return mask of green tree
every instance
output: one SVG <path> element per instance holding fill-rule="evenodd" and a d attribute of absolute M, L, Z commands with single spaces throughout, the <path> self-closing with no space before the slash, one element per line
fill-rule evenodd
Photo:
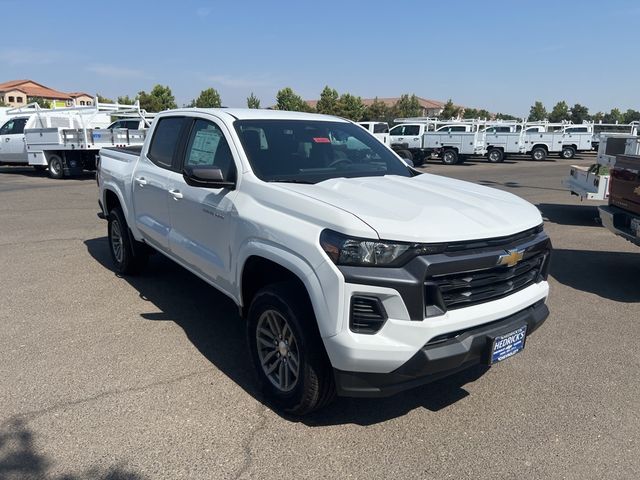
<path fill-rule="evenodd" d="M 193 100 L 189 105 L 190 107 L 205 108 L 220 108 L 222 105 L 221 98 L 219 92 L 214 88 L 207 88 L 209 89 L 202 90 L 198 98 Z"/>
<path fill-rule="evenodd" d="M 482 109 L 478 110 L 478 117 L 482 119 L 490 119 L 492 116 L 491 112 L 485 109 Z"/>
<path fill-rule="evenodd" d="M 101 103 L 114 103 L 112 99 L 103 96 L 98 93 L 96 96 L 98 102 Z"/>
<path fill-rule="evenodd" d="M 518 118 L 512 115 L 508 114 L 500 113 L 496 113 L 495 117 L 496 119 L 507 120 L 518 120 Z"/>
<path fill-rule="evenodd" d="M 135 102 L 135 100 L 131 98 L 127 95 L 123 96 L 118 96 L 117 99 L 117 103 L 123 105 L 133 105 Z"/>
<path fill-rule="evenodd" d="M 463 118 L 468 119 L 474 119 L 479 117 L 479 113 L 478 109 L 472 108 L 465 108 L 463 114 Z"/>
<path fill-rule="evenodd" d="M 542 102 L 536 101 L 533 106 L 531 106 L 529 115 L 528 120 L 531 121 L 541 121 L 546 119 L 547 115 L 547 111 Z"/>
<path fill-rule="evenodd" d="M 600 112 L 597 112 L 591 116 L 591 120 L 597 123 L 603 121 L 605 115 L 603 114 L 605 113 L 598 111 Z"/>
<path fill-rule="evenodd" d="M 387 121 L 389 116 L 389 109 L 386 104 L 382 101 L 375 97 L 373 101 L 365 110 L 363 119 L 367 120 L 380 121 Z"/>
<path fill-rule="evenodd" d="M 329 86 L 325 86 L 322 92 L 321 92 L 319 101 L 317 102 L 316 109 L 318 113 L 330 115 L 338 115 L 338 104 L 339 96 L 338 92 L 334 89 L 330 88 Z"/>
<path fill-rule="evenodd" d="M 560 101 L 553 107 L 552 111 L 549 115 L 549 121 L 554 122 L 560 122 L 565 120 L 569 120 L 570 114 L 568 104 L 564 101 Z"/>
<path fill-rule="evenodd" d="M 0 101 L 0 107 L 6 107 L 8 106 L 1 98 Z"/>
<path fill-rule="evenodd" d="M 276 110 L 299 111 L 308 111 L 309 107 L 303 99 L 298 95 L 289 87 L 285 87 L 277 92 L 276 97 Z"/>
<path fill-rule="evenodd" d="M 366 108 L 362 101 L 361 97 L 352 95 L 347 92 L 339 97 L 336 107 L 336 114 L 354 121 L 360 121 L 363 117 Z"/>
<path fill-rule="evenodd" d="M 422 115 L 422 108 L 416 95 L 403 94 L 400 98 L 392 108 L 392 115 L 395 117 L 400 117 L 404 118 L 411 117 L 416 117 Z"/>
<path fill-rule="evenodd" d="M 175 98 L 172 93 L 170 87 L 161 85 L 155 85 L 149 94 L 144 91 L 139 91 L 137 98 L 140 103 L 140 107 L 148 112 L 157 112 L 169 109 L 178 108 L 175 102 Z"/>
<path fill-rule="evenodd" d="M 575 124 L 580 124 L 589 119 L 589 112 L 587 107 L 577 103 L 571 108 L 570 120 Z"/>
<path fill-rule="evenodd" d="M 251 109 L 259 109 L 260 107 L 260 102 L 259 97 L 255 96 L 253 92 L 252 91 L 249 97 L 247 97 L 247 107 Z"/>
<path fill-rule="evenodd" d="M 602 119 L 603 123 L 623 123 L 624 119 L 622 114 L 619 109 L 615 108 L 613 108 L 610 112 L 604 115 Z"/>
<path fill-rule="evenodd" d="M 630 123 L 634 121 L 639 121 L 640 119 L 640 112 L 636 110 L 630 109 L 628 109 L 623 115 L 623 122 L 626 123 Z"/>
<path fill-rule="evenodd" d="M 460 114 L 461 109 L 454 104 L 451 98 L 444 104 L 443 110 L 439 116 L 444 119 L 448 119 L 456 117 Z"/>
<path fill-rule="evenodd" d="M 38 104 L 40 108 L 42 108 L 46 109 L 51 108 L 51 102 L 41 97 L 29 97 L 27 100 L 28 103 L 34 103 Z"/>

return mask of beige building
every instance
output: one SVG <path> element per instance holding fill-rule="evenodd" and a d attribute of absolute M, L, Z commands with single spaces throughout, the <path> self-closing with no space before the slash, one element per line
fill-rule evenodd
<path fill-rule="evenodd" d="M 93 105 L 94 100 L 92 96 L 83 92 L 72 92 L 68 94 L 75 102 L 76 106 L 89 106 Z"/>
<path fill-rule="evenodd" d="M 12 107 L 18 107 L 26 105 L 33 98 L 42 98 L 50 102 L 51 106 L 59 107 L 72 106 L 75 100 L 77 105 L 92 105 L 94 100 L 91 96 L 83 92 L 75 92 L 70 94 L 58 91 L 28 79 L 23 80 L 17 80 L 0 83 L 0 100 L 5 104 Z"/>

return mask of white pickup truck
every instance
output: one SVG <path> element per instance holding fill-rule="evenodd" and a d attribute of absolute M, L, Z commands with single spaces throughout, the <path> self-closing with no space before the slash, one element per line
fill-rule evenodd
<path fill-rule="evenodd" d="M 521 351 L 528 336 L 546 320 L 547 276 L 551 246 L 537 208 L 518 197 L 502 191 L 413 170 L 393 152 L 353 122 L 329 116 L 294 112 L 248 109 L 179 109 L 158 114 L 142 148 L 102 148 L 98 165 L 100 217 L 108 220 L 108 242 L 116 272 L 130 275 L 144 266 L 150 248 L 161 252 L 231 298 L 245 320 L 251 360 L 266 396 L 276 407 L 293 414 L 303 414 L 323 406 L 335 396 L 385 396 L 420 385 L 477 364 L 493 364 Z M 216 329 L 216 312 L 211 311 L 211 328 Z"/>

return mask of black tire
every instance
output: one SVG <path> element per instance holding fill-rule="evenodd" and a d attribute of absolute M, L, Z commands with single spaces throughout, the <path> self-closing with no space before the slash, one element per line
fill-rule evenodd
<path fill-rule="evenodd" d="M 48 167 L 45 165 L 34 165 L 34 170 L 37 171 L 45 171 Z"/>
<path fill-rule="evenodd" d="M 63 161 L 61 157 L 57 155 L 51 155 L 48 159 L 48 164 L 49 174 L 50 178 L 57 179 L 62 179 L 64 176 L 64 165 Z"/>
<path fill-rule="evenodd" d="M 254 298 L 249 309 L 247 323 L 247 338 L 252 361 L 262 390 L 267 400 L 277 408 L 289 414 L 298 416 L 306 414 L 324 407 L 335 398 L 336 393 L 332 370 L 323 346 L 312 309 L 305 292 L 300 292 L 296 283 L 286 282 L 268 286 L 259 291 Z M 283 353 L 280 346 L 287 335 L 276 338 L 265 333 L 265 318 L 275 318 L 286 321 L 292 340 Z M 294 350 L 298 361 L 297 376 L 293 385 L 289 385 L 289 391 L 284 387 L 281 378 L 286 375 L 287 380 L 293 373 L 294 364 L 290 358 Z M 266 328 L 269 332 L 278 331 L 271 328 Z M 274 369 L 271 374 L 266 372 L 270 369 Z M 263 364 L 265 360 L 274 362 Z M 263 341 L 257 340 L 260 334 Z M 274 339 L 274 345 L 269 344 Z M 258 330 L 259 324 L 263 327 Z"/>
<path fill-rule="evenodd" d="M 535 147 L 531 152 L 531 158 L 536 161 L 542 161 L 546 159 L 547 155 L 547 151 L 545 148 L 541 147 Z"/>
<path fill-rule="evenodd" d="M 575 156 L 575 152 L 576 153 L 574 148 L 570 146 L 563 146 L 562 150 L 560 153 L 560 157 L 564 159 L 571 159 Z"/>
<path fill-rule="evenodd" d="M 493 148 L 489 150 L 487 154 L 487 158 L 490 163 L 500 163 L 504 161 L 504 155 L 503 151 L 497 148 Z"/>
<path fill-rule="evenodd" d="M 446 149 L 442 154 L 442 163 L 449 165 L 453 165 L 458 163 L 459 161 L 459 157 L 457 151 L 456 151 L 452 149 Z"/>
<path fill-rule="evenodd" d="M 400 150 L 397 152 L 400 157 L 408 160 L 412 160 L 413 162 L 413 154 L 408 150 L 403 150 Z"/>
<path fill-rule="evenodd" d="M 108 235 L 109 247 L 115 271 L 120 274 L 127 275 L 138 273 L 146 265 L 148 258 L 148 246 L 134 240 L 130 232 L 124 215 L 120 207 L 115 207 L 110 212 L 108 218 Z"/>

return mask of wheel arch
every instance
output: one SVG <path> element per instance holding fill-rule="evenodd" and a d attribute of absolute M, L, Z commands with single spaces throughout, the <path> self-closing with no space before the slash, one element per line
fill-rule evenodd
<path fill-rule="evenodd" d="M 239 256 L 237 278 L 239 304 L 241 315 L 245 318 L 253 297 L 259 289 L 269 284 L 290 280 L 296 283 L 304 292 L 309 300 L 317 321 L 319 330 L 322 337 L 328 337 L 337 333 L 339 326 L 337 321 L 331 321 L 332 316 L 321 284 L 317 274 L 317 269 L 312 268 L 306 261 L 293 253 L 274 245 L 255 242 L 248 243 Z"/>

